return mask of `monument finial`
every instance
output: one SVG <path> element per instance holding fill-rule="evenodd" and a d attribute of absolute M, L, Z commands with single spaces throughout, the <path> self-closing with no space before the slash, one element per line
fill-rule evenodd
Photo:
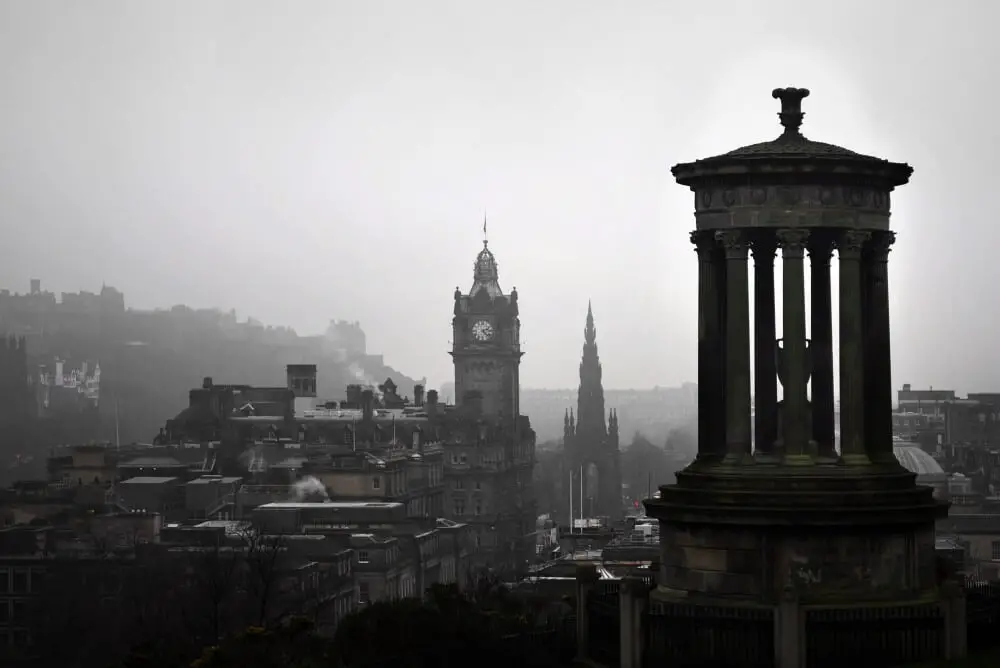
<path fill-rule="evenodd" d="M 807 88 L 777 88 L 772 91 L 772 97 L 781 101 L 782 106 L 781 111 L 778 115 L 781 123 L 785 130 L 785 135 L 793 135 L 800 136 L 799 130 L 805 114 L 801 110 L 801 103 L 804 98 L 809 96 L 810 92 Z"/>

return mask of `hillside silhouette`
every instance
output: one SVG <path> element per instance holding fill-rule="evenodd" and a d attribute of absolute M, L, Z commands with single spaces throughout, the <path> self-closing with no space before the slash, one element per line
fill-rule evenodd
<path fill-rule="evenodd" d="M 31 380 L 37 385 L 39 373 L 54 369 L 59 359 L 63 370 L 100 367 L 99 420 L 79 421 L 82 428 L 76 440 L 150 441 L 166 421 L 188 405 L 188 391 L 201 385 L 206 376 L 218 383 L 284 387 L 286 364 L 309 363 L 318 365 L 318 393 L 322 398 L 343 398 L 347 383 L 375 384 L 391 377 L 403 394 L 410 394 L 415 381 L 385 364 L 381 355 L 367 354 L 364 334 L 358 323 L 332 322 L 326 333 L 316 336 L 300 336 L 290 328 L 265 326 L 251 318 L 240 322 L 235 313 L 212 309 L 193 309 L 183 306 L 147 311 L 126 308 L 122 293 L 105 286 L 100 293 L 64 293 L 59 300 L 33 280 L 28 295 L 0 291 L 0 334 L 23 337 L 27 344 Z M 70 423 L 77 422 L 73 414 L 56 415 L 49 411 L 45 419 Z"/>

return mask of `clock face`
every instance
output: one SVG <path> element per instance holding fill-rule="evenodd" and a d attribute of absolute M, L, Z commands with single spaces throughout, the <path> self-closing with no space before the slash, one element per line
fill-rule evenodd
<path fill-rule="evenodd" d="M 477 341 L 484 342 L 491 340 L 494 334 L 494 329 L 490 322 L 483 320 L 479 320 L 474 323 L 472 327 L 473 336 Z"/>

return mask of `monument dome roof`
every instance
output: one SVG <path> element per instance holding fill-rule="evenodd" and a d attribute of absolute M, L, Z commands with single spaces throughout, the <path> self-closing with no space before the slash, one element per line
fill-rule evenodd
<path fill-rule="evenodd" d="M 774 140 L 747 145 L 722 154 L 674 166 L 671 171 L 681 185 L 692 185 L 711 174 L 741 173 L 762 169 L 769 174 L 776 163 L 787 167 L 805 162 L 822 171 L 836 170 L 849 165 L 866 173 L 871 172 L 882 174 L 892 187 L 906 183 L 912 173 L 911 167 L 853 151 L 837 145 L 812 140 L 803 135 L 800 129 L 805 115 L 802 111 L 802 100 L 810 94 L 809 90 L 801 88 L 779 88 L 772 91 L 772 97 L 781 101 L 781 110 L 778 114 L 784 132 Z"/>
<path fill-rule="evenodd" d="M 914 444 L 902 444 L 898 443 L 893 445 L 893 452 L 900 464 L 909 471 L 920 476 L 946 475 L 944 470 L 932 456 Z"/>

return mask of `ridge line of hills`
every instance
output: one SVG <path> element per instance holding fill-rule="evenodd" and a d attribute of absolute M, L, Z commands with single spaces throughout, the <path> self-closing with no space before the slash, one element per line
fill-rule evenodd
<path fill-rule="evenodd" d="M 239 322 L 235 312 L 174 306 L 168 309 L 142 310 L 126 308 L 124 294 L 106 285 L 100 292 L 62 293 L 61 299 L 41 289 L 40 281 L 33 279 L 26 295 L 0 289 L 0 334 L 26 338 L 30 370 L 52 374 L 58 359 L 64 375 L 87 366 L 90 374 L 100 364 L 99 424 L 80 433 L 77 440 L 151 441 L 163 424 L 188 405 L 188 392 L 210 377 L 221 383 L 263 386 L 284 386 L 286 364 L 307 363 L 318 366 L 318 394 L 329 399 L 341 398 L 349 383 L 378 384 L 391 377 L 403 394 L 409 394 L 417 381 L 386 364 L 382 355 L 367 353 L 364 333 L 358 322 L 332 321 L 324 335 L 300 336 L 292 328 L 267 326 L 252 318 Z"/>

